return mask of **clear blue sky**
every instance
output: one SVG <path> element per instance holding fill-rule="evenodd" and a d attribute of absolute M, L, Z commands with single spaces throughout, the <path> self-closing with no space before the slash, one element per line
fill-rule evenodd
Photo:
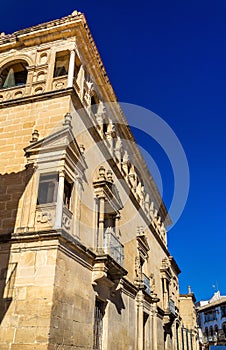
<path fill-rule="evenodd" d="M 169 233 L 169 250 L 176 259 L 182 271 L 180 278 L 181 292 L 185 293 L 189 284 L 199 300 L 211 297 L 213 290 L 212 285 L 217 282 L 222 294 L 226 294 L 225 264 L 226 239 L 225 230 L 226 167 L 225 160 L 226 136 L 226 0 L 213 1 L 207 0 L 186 1 L 150 0 L 131 1 L 127 0 L 90 0 L 68 1 L 50 0 L 28 1 L 8 0 L 1 3 L 1 10 L 0 32 L 10 33 L 19 29 L 70 14 L 75 9 L 84 12 L 114 89 L 120 101 L 136 104 L 149 109 L 164 119 L 173 129 L 183 145 L 188 160 L 191 180 L 189 196 L 185 209 L 180 219 Z M 157 147 L 150 147 L 149 151 L 162 170 L 164 181 L 164 199 L 168 205 L 173 190 L 172 175 L 168 176 L 161 152 Z M 138 142 L 142 143 L 139 133 L 137 135 Z"/>

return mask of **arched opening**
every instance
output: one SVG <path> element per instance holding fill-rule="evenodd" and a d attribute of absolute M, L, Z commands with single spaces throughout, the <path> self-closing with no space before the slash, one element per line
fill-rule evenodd
<path fill-rule="evenodd" d="M 94 92 L 92 96 L 91 97 L 91 110 L 93 114 L 96 114 L 97 113 L 99 100 L 96 93 Z"/>
<path fill-rule="evenodd" d="M 225 338 L 226 336 L 226 323 L 223 323 L 222 325 L 222 329 L 224 333 Z"/>
<path fill-rule="evenodd" d="M 19 61 L 10 62 L 6 67 L 4 67 L 0 74 L 0 88 L 8 88 L 16 86 L 25 85 L 27 80 L 27 66 L 28 66 L 27 62 L 23 60 L 19 60 Z"/>
<path fill-rule="evenodd" d="M 216 338 L 217 340 L 218 338 L 218 327 L 216 324 L 214 327 L 214 335 Z"/>
<path fill-rule="evenodd" d="M 210 335 L 212 338 L 213 334 L 213 328 L 214 327 L 210 326 Z"/>

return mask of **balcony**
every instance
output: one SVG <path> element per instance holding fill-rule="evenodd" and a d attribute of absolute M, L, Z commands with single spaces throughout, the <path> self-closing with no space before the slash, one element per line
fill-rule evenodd
<path fill-rule="evenodd" d="M 150 278 L 148 278 L 143 272 L 143 281 L 145 289 L 145 292 L 150 295 L 151 294 L 150 283 Z"/>
<path fill-rule="evenodd" d="M 175 302 L 171 299 L 169 299 L 169 309 L 170 313 L 174 316 L 176 315 Z"/>
<path fill-rule="evenodd" d="M 121 243 L 119 239 L 117 238 L 113 229 L 113 228 L 108 227 L 105 231 L 104 238 L 104 252 L 113 258 L 119 265 L 123 266 L 124 264 L 124 247 Z"/>
<path fill-rule="evenodd" d="M 93 268 L 93 285 L 101 284 L 112 288 L 118 284 L 121 278 L 127 274 L 127 271 L 123 268 L 124 260 L 124 248 L 120 241 L 116 236 L 113 228 L 110 227 L 105 230 L 104 236 L 103 249 L 98 250 L 95 260 Z"/>

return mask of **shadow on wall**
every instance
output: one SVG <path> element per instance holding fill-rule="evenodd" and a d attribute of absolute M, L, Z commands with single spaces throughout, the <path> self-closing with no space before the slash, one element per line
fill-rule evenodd
<path fill-rule="evenodd" d="M 102 300 L 110 301 L 115 307 L 119 315 L 120 314 L 121 315 L 123 309 L 124 311 L 125 307 L 125 306 L 122 295 L 122 290 L 120 289 L 116 290 L 112 293 L 110 289 L 107 287 L 103 285 L 98 285 L 98 284 L 93 286 L 94 291 L 96 292 L 98 297 Z"/>
<path fill-rule="evenodd" d="M 0 325 L 11 303 L 13 296 L 13 291 L 17 265 L 16 263 L 10 263 L 10 257 L 11 245 L 10 238 L 15 226 L 18 204 L 21 197 L 33 173 L 32 167 L 16 173 L 4 174 L 0 174 Z"/>
<path fill-rule="evenodd" d="M 14 230 L 15 223 L 16 219 L 18 204 L 21 197 L 33 173 L 33 168 L 28 168 L 17 173 L 3 174 L 5 175 L 0 174 L 0 214 L 1 212 L 0 219 L 0 235 L 11 234 Z"/>

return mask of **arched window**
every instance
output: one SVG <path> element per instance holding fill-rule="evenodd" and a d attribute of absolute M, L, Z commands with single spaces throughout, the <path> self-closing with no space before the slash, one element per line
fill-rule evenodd
<path fill-rule="evenodd" d="M 208 338 L 208 327 L 205 327 L 205 334 Z"/>
<path fill-rule="evenodd" d="M 93 114 L 96 114 L 97 113 L 99 100 L 96 93 L 94 92 L 92 96 L 91 97 L 91 110 Z"/>
<path fill-rule="evenodd" d="M 22 60 L 18 60 L 10 63 L 1 71 L 0 72 L 0 88 L 8 88 L 12 87 L 26 84 L 27 78 L 27 67 L 28 65 L 26 61 Z"/>
<path fill-rule="evenodd" d="M 224 334 L 226 338 L 226 323 L 223 323 L 222 325 L 222 329 L 224 333 Z"/>
<path fill-rule="evenodd" d="M 214 327 L 210 326 L 210 336 L 213 336 L 213 328 Z"/>

